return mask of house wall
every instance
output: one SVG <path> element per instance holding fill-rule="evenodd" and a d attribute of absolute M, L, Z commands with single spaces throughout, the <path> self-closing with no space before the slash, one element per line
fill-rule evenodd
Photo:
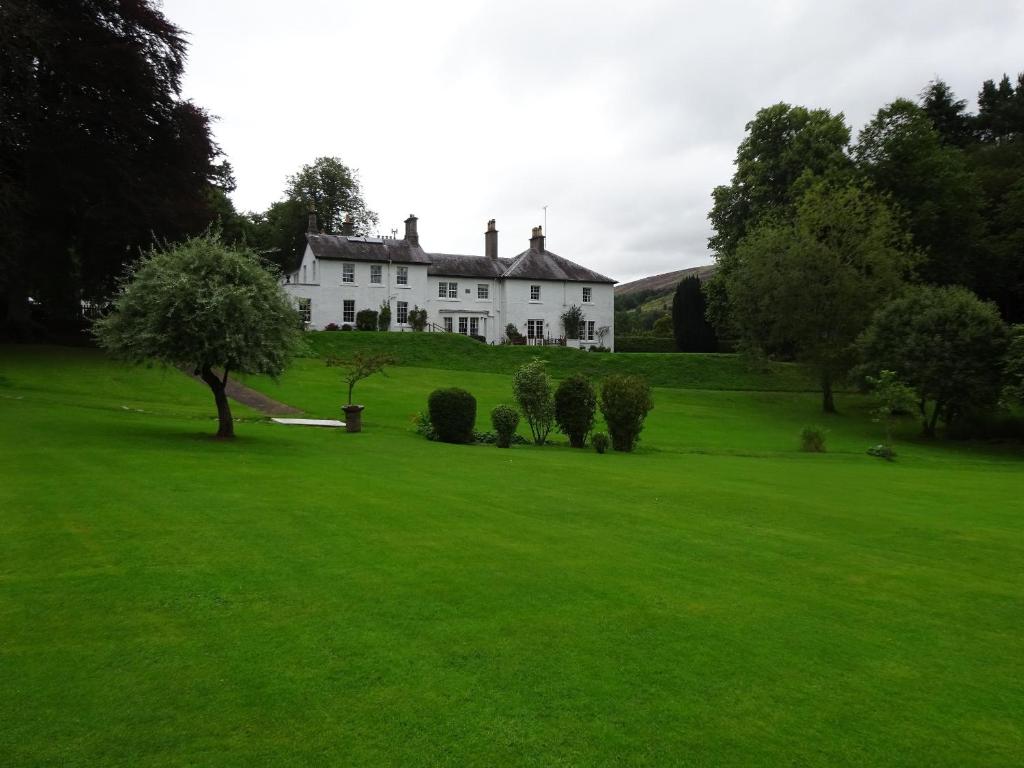
<path fill-rule="evenodd" d="M 295 298 L 308 298 L 313 303 L 309 328 L 320 331 L 332 322 L 340 326 L 345 322 L 343 318 L 344 301 L 351 298 L 355 303 L 355 312 L 365 309 L 378 310 L 383 302 L 388 301 L 391 307 L 391 330 L 404 330 L 410 326 L 397 324 L 397 304 L 401 301 L 407 302 L 410 311 L 416 305 L 424 307 L 428 281 L 426 265 L 411 264 L 405 265 L 381 263 L 382 281 L 380 285 L 370 284 L 371 262 L 344 262 L 336 260 L 318 260 L 313 257 L 311 249 L 308 245 L 301 264 L 283 287 L 288 294 Z M 355 283 L 342 283 L 343 263 L 354 264 Z M 398 266 L 408 267 L 408 286 L 397 285 Z"/>
<path fill-rule="evenodd" d="M 596 330 L 605 326 L 609 329 L 604 339 L 604 345 L 612 349 L 614 342 L 614 303 L 613 286 L 606 283 L 585 283 L 510 279 L 503 281 L 502 336 L 506 324 L 513 323 L 523 335 L 527 335 L 529 320 L 544 320 L 544 337 L 560 337 L 564 335 L 561 316 L 571 305 L 576 304 L 584 310 L 584 321 L 594 321 L 595 339 L 585 340 L 577 346 L 587 347 L 600 344 Z M 531 299 L 531 288 L 534 284 L 541 287 L 539 302 Z M 591 288 L 591 302 L 583 303 L 583 287 Z"/>
<path fill-rule="evenodd" d="M 499 291 L 501 281 L 491 278 L 442 276 L 431 275 L 428 279 L 429 298 L 427 299 L 428 321 L 444 328 L 446 318 L 452 318 L 453 332 L 459 332 L 459 319 L 463 317 L 467 318 L 467 326 L 471 331 L 470 318 L 477 318 L 479 335 L 484 336 L 488 343 L 497 343 L 501 341 L 504 326 L 499 323 L 500 317 Z M 439 298 L 439 284 L 457 283 L 457 298 Z M 488 299 L 478 299 L 478 288 L 481 284 L 488 287 Z"/>

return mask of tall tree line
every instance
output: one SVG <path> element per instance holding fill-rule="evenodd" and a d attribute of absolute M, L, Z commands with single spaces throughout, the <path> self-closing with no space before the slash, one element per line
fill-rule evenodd
<path fill-rule="evenodd" d="M 719 271 L 705 288 L 711 317 L 720 335 L 777 357 L 802 360 L 814 366 L 821 376 L 825 410 L 833 408 L 831 384 L 844 376 L 856 360 L 856 343 L 878 309 L 912 284 L 961 286 L 996 304 L 1005 323 L 1024 322 L 1024 74 L 1014 82 L 1005 76 L 983 83 L 974 115 L 941 79 L 928 84 L 917 100 L 899 99 L 882 107 L 855 138 L 841 113 L 780 103 L 758 111 L 737 151 L 733 181 L 714 190 L 710 219 L 715 231 L 710 240 Z"/>

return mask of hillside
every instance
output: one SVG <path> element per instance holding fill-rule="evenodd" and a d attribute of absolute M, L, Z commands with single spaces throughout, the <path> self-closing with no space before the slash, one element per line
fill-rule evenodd
<path fill-rule="evenodd" d="M 646 277 L 630 282 L 617 285 L 614 290 L 616 298 L 642 292 L 650 293 L 652 298 L 656 296 L 672 292 L 683 278 L 695 274 L 702 280 L 706 280 L 714 274 L 717 265 L 709 264 Z"/>

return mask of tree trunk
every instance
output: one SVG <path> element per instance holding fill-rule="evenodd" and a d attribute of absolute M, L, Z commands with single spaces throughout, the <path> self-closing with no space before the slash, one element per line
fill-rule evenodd
<path fill-rule="evenodd" d="M 933 407 L 933 410 L 930 417 L 924 424 L 924 434 L 926 437 L 933 438 L 936 436 L 936 425 L 942 406 L 941 402 L 936 401 Z"/>
<path fill-rule="evenodd" d="M 822 375 L 821 383 L 823 399 L 823 411 L 826 413 L 836 413 L 832 385 L 832 379 L 831 375 L 826 373 Z"/>
<path fill-rule="evenodd" d="M 230 439 L 234 438 L 233 422 L 228 399 L 226 393 L 226 384 L 229 372 L 225 369 L 223 379 L 217 377 L 208 365 L 201 368 L 201 377 L 213 392 L 218 412 L 219 427 L 216 437 L 220 439 Z"/>

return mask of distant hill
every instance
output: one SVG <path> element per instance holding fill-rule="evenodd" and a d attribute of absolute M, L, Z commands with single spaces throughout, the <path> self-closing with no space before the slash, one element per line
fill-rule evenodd
<path fill-rule="evenodd" d="M 680 280 L 690 275 L 697 275 L 701 280 L 705 280 L 712 276 L 716 269 L 716 265 L 709 264 L 651 276 L 615 286 L 614 292 L 616 297 L 621 297 L 636 293 L 646 292 L 652 297 L 674 292 Z"/>

